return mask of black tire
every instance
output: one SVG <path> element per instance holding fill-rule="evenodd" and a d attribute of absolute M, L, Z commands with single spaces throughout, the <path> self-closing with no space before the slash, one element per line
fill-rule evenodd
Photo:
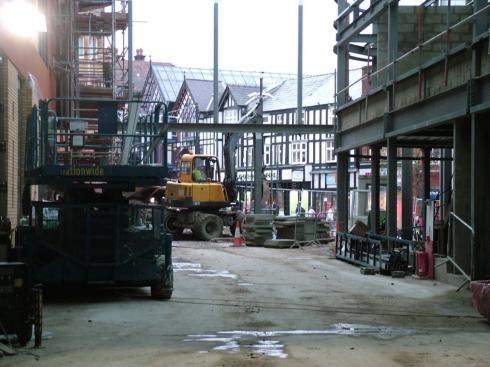
<path fill-rule="evenodd" d="M 176 214 L 169 213 L 171 214 L 165 214 L 164 224 L 166 232 L 173 234 L 182 234 L 182 233 L 184 229 L 180 227 L 179 227 L 175 224 L 178 222 L 178 218 Z"/>
<path fill-rule="evenodd" d="M 219 217 L 215 215 L 211 214 L 202 214 L 197 217 L 196 222 L 193 227 L 193 233 L 198 239 L 206 241 L 216 238 L 221 236 L 223 231 L 223 220 Z"/>
<path fill-rule="evenodd" d="M 160 300 L 167 300 L 171 299 L 173 291 L 174 290 L 165 288 L 164 283 L 163 281 L 159 281 L 151 286 L 151 296 L 153 299 Z"/>
<path fill-rule="evenodd" d="M 32 336 L 32 325 L 31 323 L 23 322 L 19 327 L 16 332 L 17 336 L 17 340 L 20 346 L 22 347 L 24 346 L 31 340 Z"/>
<path fill-rule="evenodd" d="M 164 265 L 164 256 L 163 258 L 156 260 L 161 262 L 160 268 L 161 274 L 161 279 L 157 281 L 151 285 L 151 298 L 159 300 L 167 300 L 171 299 L 173 291 L 173 267 L 171 263 L 167 266 Z"/>

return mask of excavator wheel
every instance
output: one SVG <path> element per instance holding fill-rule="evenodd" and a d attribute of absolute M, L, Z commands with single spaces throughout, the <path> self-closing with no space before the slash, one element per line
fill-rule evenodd
<path fill-rule="evenodd" d="M 182 234 L 182 233 L 184 229 L 180 227 L 176 226 L 176 224 L 178 221 L 177 215 L 171 213 L 167 213 L 165 216 L 164 221 L 164 225 L 167 232 L 173 234 Z"/>
<path fill-rule="evenodd" d="M 192 228 L 194 234 L 197 238 L 201 240 L 208 241 L 214 238 L 221 236 L 223 231 L 223 220 L 219 217 L 215 215 L 211 214 L 202 214 L 197 216 L 197 220 Z"/>

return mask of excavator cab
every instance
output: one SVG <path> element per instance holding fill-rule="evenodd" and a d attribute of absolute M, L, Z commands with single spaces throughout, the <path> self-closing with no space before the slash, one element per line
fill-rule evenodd
<path fill-rule="evenodd" d="M 215 156 L 185 154 L 181 160 L 179 179 L 180 182 L 191 182 L 195 183 L 212 182 L 220 182 L 220 172 L 218 160 Z"/>
<path fill-rule="evenodd" d="M 204 155 L 184 154 L 181 158 L 179 177 L 178 182 L 168 181 L 166 187 L 166 197 L 168 202 L 171 206 L 182 207 L 224 207 L 229 205 L 229 201 L 220 179 L 220 172 L 219 163 L 217 157 L 208 155 Z"/>

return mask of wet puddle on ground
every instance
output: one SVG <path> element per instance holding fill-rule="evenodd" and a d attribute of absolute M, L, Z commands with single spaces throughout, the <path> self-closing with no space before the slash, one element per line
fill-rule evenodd
<path fill-rule="evenodd" d="M 304 335 L 333 335 L 356 336 L 370 336 L 382 339 L 393 339 L 397 337 L 416 334 L 416 329 L 390 327 L 384 326 L 374 326 L 355 324 L 338 323 L 325 330 L 300 330 L 278 331 L 222 331 L 215 334 L 203 335 L 190 335 L 183 341 L 188 342 L 205 342 L 214 343 L 212 350 L 233 353 L 244 351 L 250 352 L 256 355 L 267 357 L 283 358 L 287 358 L 288 354 L 284 352 L 285 345 L 280 341 L 275 339 L 282 337 Z"/>
<path fill-rule="evenodd" d="M 223 270 L 203 269 L 202 265 L 197 263 L 185 262 L 174 262 L 173 267 L 175 272 L 188 272 L 190 276 L 199 277 L 213 277 L 222 278 L 237 279 L 237 275 L 232 273 L 227 270 Z"/>

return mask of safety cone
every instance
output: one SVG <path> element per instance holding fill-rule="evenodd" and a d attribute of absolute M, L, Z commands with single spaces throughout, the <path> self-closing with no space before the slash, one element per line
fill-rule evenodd
<path fill-rule="evenodd" d="M 240 230 L 240 224 L 238 220 L 236 222 L 235 228 L 235 232 L 233 242 L 233 247 L 241 247 L 243 246 L 241 233 Z"/>

